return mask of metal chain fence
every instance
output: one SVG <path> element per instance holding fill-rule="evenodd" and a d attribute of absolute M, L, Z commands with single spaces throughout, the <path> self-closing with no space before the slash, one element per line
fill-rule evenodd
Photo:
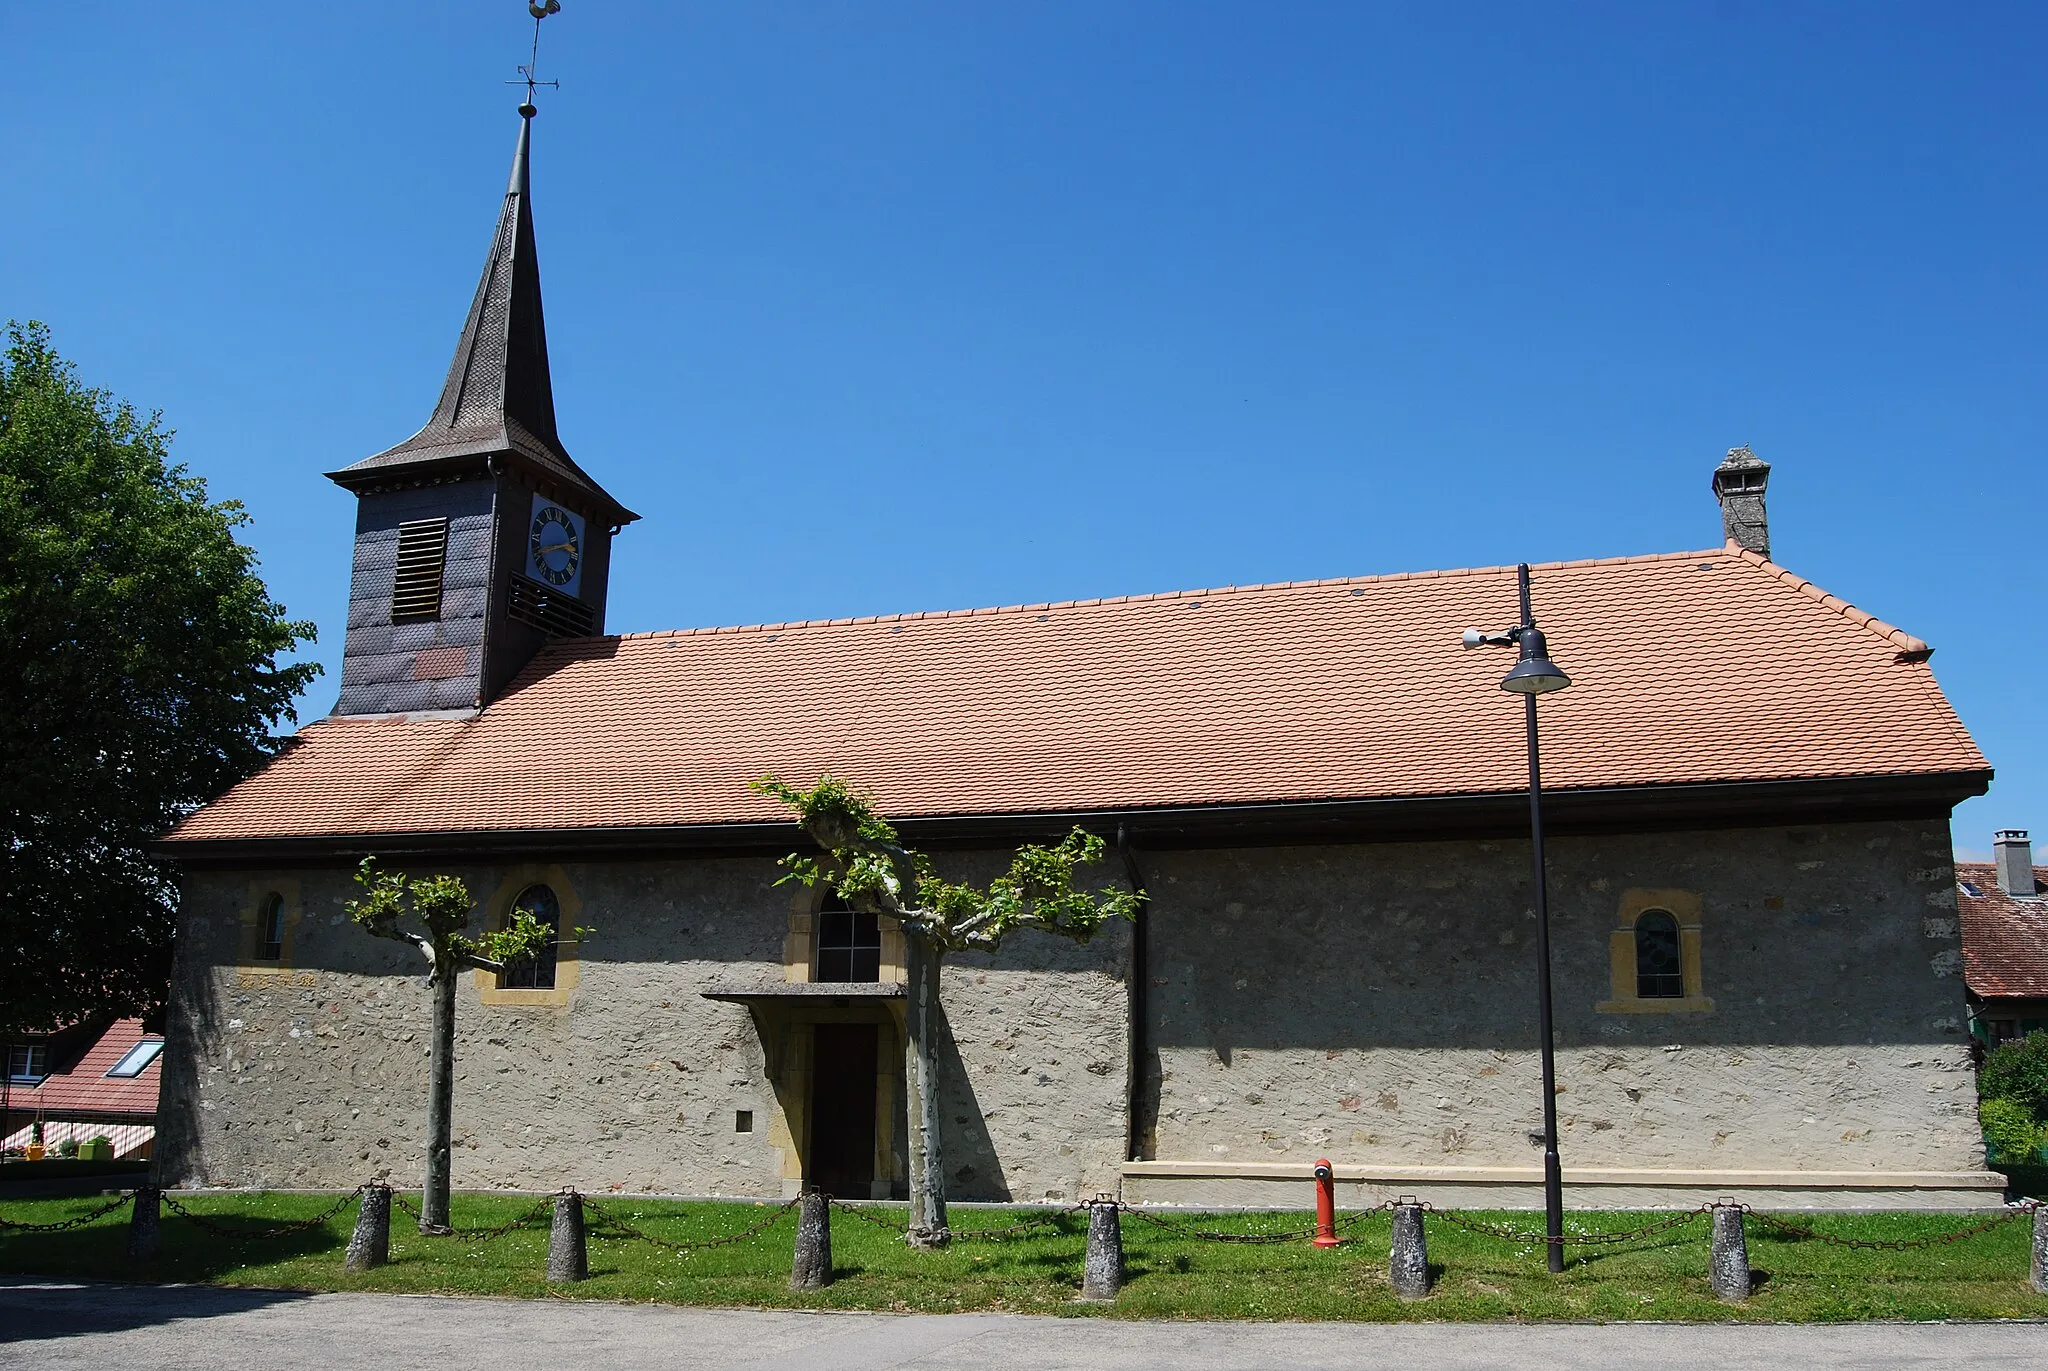
<path fill-rule="evenodd" d="M 593 1229 L 591 1235 L 599 1237 L 615 1237 L 643 1241 L 659 1248 L 679 1253 L 713 1249 L 737 1244 L 763 1233 L 800 1205 L 801 1197 L 793 1198 L 759 1222 L 740 1232 L 702 1240 L 675 1242 L 659 1238 L 638 1229 L 599 1205 L 586 1196 L 583 1200 L 583 1210 L 595 1216 L 606 1231 Z"/>
<path fill-rule="evenodd" d="M 1069 1206 L 1038 1217 L 996 1229 L 966 1229 L 948 1228 L 946 1232 L 951 1240 L 957 1242 L 1005 1242 L 1032 1232 L 1048 1228 L 1060 1230 L 1060 1220 L 1078 1213 L 1085 1214 L 1090 1206 L 1084 1203 Z"/>
<path fill-rule="evenodd" d="M 0 1229 L 22 1232 L 59 1232 L 85 1227 L 108 1214 L 131 1203 L 135 1192 L 123 1192 L 101 1206 L 86 1214 L 62 1221 L 43 1224 L 23 1223 L 0 1217 Z"/>
<path fill-rule="evenodd" d="M 1278 1244 L 1310 1240 L 1317 1236 L 1319 1230 L 1314 1224 L 1304 1229 L 1267 1234 L 1239 1234 L 1197 1229 L 1183 1222 L 1168 1219 L 1141 1207 L 1118 1202 L 1119 1211 L 1127 1213 L 1150 1225 L 1203 1241 L 1257 1245 Z M 1333 1227 L 1346 1227 L 1360 1222 L 1376 1214 L 1389 1211 L 1395 1207 L 1394 1201 L 1348 1214 L 1336 1220 Z"/>
<path fill-rule="evenodd" d="M 1821 1242 L 1825 1245 L 1870 1250 L 1907 1251 L 1948 1245 L 1983 1234 L 2024 1216 L 2030 1217 L 2041 1204 L 2037 1201 L 2011 1206 L 2004 1212 L 1979 1224 L 1955 1233 L 1928 1238 L 1888 1240 L 1845 1238 L 1827 1234 L 1762 1213 L 1745 1204 L 1740 1206 L 1745 1216 L 1753 1217 L 1770 1228 L 1795 1235 L 1801 1239 Z"/>
<path fill-rule="evenodd" d="M 1082 1203 L 1065 1207 L 1018 1223 L 995 1229 L 957 1229 L 949 1226 L 933 1235 L 945 1242 L 1005 1242 L 1042 1229 L 1058 1229 L 1062 1218 L 1087 1211 L 1090 1205 Z M 860 1208 L 828 1195 L 827 1200 L 833 1208 L 897 1235 L 908 1235 L 908 1224 L 891 1221 L 875 1211 Z"/>
<path fill-rule="evenodd" d="M 367 1186 L 360 1186 L 343 1195 L 332 1205 L 320 1214 L 311 1218 L 259 1231 L 240 1231 L 216 1222 L 207 1216 L 192 1211 L 167 1192 L 158 1192 L 164 1206 L 202 1229 L 236 1242 L 276 1238 L 310 1230 L 323 1225 L 360 1199 Z"/>
<path fill-rule="evenodd" d="M 1965 1241 L 2031 1215 L 2042 1206 L 2040 1201 L 2011 1204 L 2001 1213 L 1957 1232 L 1916 1239 L 1865 1239 L 1841 1237 L 1759 1211 L 1746 1203 L 1735 1207 L 1772 1231 L 1836 1247 L 1888 1251 L 1920 1250 Z M 637 1240 L 671 1252 L 686 1253 L 737 1245 L 762 1235 L 799 1206 L 803 1196 L 795 1197 L 744 1230 L 707 1239 L 674 1241 L 652 1235 L 586 1196 L 582 1206 L 595 1220 L 591 1235 L 618 1240 Z M 164 1207 L 203 1230 L 236 1243 L 284 1237 L 322 1227 L 362 1198 L 374 1181 L 341 1195 L 321 1213 L 306 1219 L 255 1231 L 240 1230 L 189 1208 L 168 1192 L 158 1192 Z M 1234 1233 L 1208 1229 L 1105 1196 L 1095 1203 L 1113 1203 L 1119 1211 L 1153 1227 L 1184 1238 L 1213 1243 L 1268 1245 L 1309 1241 L 1319 1233 L 1316 1225 L 1272 1233 Z M 1091 1210 L 1085 1201 L 995 1229 L 945 1230 L 944 1237 L 955 1242 L 1005 1242 L 1046 1230 L 1064 1232 L 1063 1221 Z M 1705 1205 L 1621 1232 L 1567 1232 L 1555 1241 L 1567 1246 L 1611 1246 L 1686 1227 L 1713 1213 L 1716 1205 Z M 1546 1233 L 1475 1219 L 1422 1202 L 1419 1209 L 1462 1230 L 1518 1245 L 1544 1246 L 1552 1241 Z M 19 1233 L 54 1233 L 84 1228 L 133 1203 L 138 1192 L 121 1193 L 86 1213 L 58 1222 L 31 1224 L 0 1217 L 0 1230 Z M 557 1196 L 548 1196 L 506 1222 L 486 1229 L 447 1230 L 441 1235 L 476 1244 L 489 1243 L 549 1213 Z M 831 1208 L 901 1237 L 907 1234 L 907 1224 L 827 1195 Z M 1346 1228 L 1400 1207 L 1400 1201 L 1389 1201 L 1368 1209 L 1351 1211 L 1337 1218 L 1333 1227 Z M 422 1214 L 401 1192 L 392 1191 L 393 1202 L 417 1222 Z"/>
<path fill-rule="evenodd" d="M 908 1229 L 907 1217 L 905 1223 L 896 1223 L 873 1211 L 866 1210 L 828 1196 L 828 1201 L 831 1207 L 875 1226 L 899 1235 L 906 1234 Z"/>
<path fill-rule="evenodd" d="M 448 1229 L 438 1232 L 421 1228 L 422 1235 L 453 1237 L 462 1242 L 480 1244 L 491 1242 L 527 1224 L 552 1208 L 553 1200 L 552 1196 L 539 1200 L 533 1207 L 510 1220 L 489 1229 L 465 1230 Z M 392 1194 L 393 1201 L 418 1223 L 424 1223 L 422 1214 L 402 1193 L 394 1190 Z"/>
<path fill-rule="evenodd" d="M 1622 1232 L 1566 1233 L 1556 1240 L 1560 1245 L 1610 1245 L 1624 1243 L 1653 1234 L 1686 1226 L 1711 1213 L 1713 1206 L 1708 1205 Z M 1426 1203 L 1420 1206 L 1425 1213 L 1434 1215 L 1464 1230 L 1523 1245 L 1548 1245 L 1552 1240 L 1547 1233 L 1517 1229 L 1504 1225 L 1469 1219 Z"/>

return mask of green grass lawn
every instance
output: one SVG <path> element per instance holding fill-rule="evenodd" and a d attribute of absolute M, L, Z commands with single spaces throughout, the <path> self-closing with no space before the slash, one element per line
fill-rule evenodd
<path fill-rule="evenodd" d="M 1244 1245 L 1202 1241 L 1124 1217 L 1128 1283 L 1115 1306 L 1078 1305 L 1086 1216 L 1063 1215 L 1054 1228 L 1003 1242 L 959 1242 L 943 1253 L 912 1252 L 890 1233 L 842 1212 L 833 1215 L 835 1285 L 811 1295 L 787 1291 L 795 1213 L 744 1244 L 677 1255 L 637 1241 L 591 1238 L 591 1280 L 549 1288 L 542 1279 L 548 1241 L 546 1218 L 485 1244 L 422 1236 L 394 1209 L 390 1265 L 358 1276 L 340 1269 L 353 1211 L 308 1232 L 269 1239 L 260 1230 L 319 1213 L 332 1198 L 287 1194 L 179 1193 L 179 1201 L 244 1238 L 222 1238 L 166 1211 L 158 1259 L 140 1268 L 125 1262 L 126 1210 L 70 1233 L 27 1234 L 0 1229 L 0 1272 L 55 1277 L 188 1282 L 304 1289 L 583 1298 L 705 1305 L 938 1312 L 988 1310 L 1127 1317 L 1378 1320 L 1835 1320 L 2048 1317 L 2048 1298 L 2027 1290 L 2028 1224 L 2025 1217 L 1954 1245 L 1906 1252 L 1844 1249 L 1750 1225 L 1748 1253 L 1762 1283 L 1749 1305 L 1734 1309 L 1715 1302 L 1706 1285 L 1707 1221 L 1611 1247 L 1574 1246 L 1564 1275 L 1549 1275 L 1541 1249 L 1462 1231 L 1433 1216 L 1428 1224 L 1431 1261 L 1441 1272 L 1432 1298 L 1404 1305 L 1387 1286 L 1389 1218 L 1378 1213 L 1348 1226 L 1345 1246 L 1324 1252 L 1306 1244 Z M 604 1198 L 603 1207 L 656 1237 L 678 1242 L 736 1232 L 764 1218 L 775 1206 Z M 1957 1232 L 1982 1216 L 1888 1214 L 1801 1217 L 1817 1231 L 1841 1237 L 1907 1239 Z M 532 1207 L 532 1198 L 457 1195 L 453 1215 L 461 1229 L 487 1229 Z M 47 1223 L 86 1212 L 103 1200 L 0 1200 L 0 1219 Z M 1286 1231 L 1308 1225 L 1302 1213 L 1175 1218 L 1234 1233 Z M 1634 1228 L 1658 1216 L 1647 1214 L 1574 1214 L 1568 1228 L 1589 1232 Z M 956 1234 L 1006 1226 L 1025 1216 L 1005 1211 L 955 1210 Z M 1528 1228 L 1529 1214 L 1473 1215 Z"/>

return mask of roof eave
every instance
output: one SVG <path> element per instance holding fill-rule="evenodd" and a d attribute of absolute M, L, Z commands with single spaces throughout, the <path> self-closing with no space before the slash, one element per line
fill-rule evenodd
<path fill-rule="evenodd" d="M 1516 836 L 1527 832 L 1526 790 L 1500 792 L 1240 804 L 1157 806 L 905 817 L 893 821 L 906 839 L 926 846 L 997 846 L 1058 836 L 1075 826 L 1124 836 L 1150 849 L 1336 842 L 1372 842 Z M 1959 802 L 1988 790 L 1989 769 L 1951 772 L 1550 790 L 1544 792 L 1546 831 L 1560 835 L 1943 817 Z M 154 854 L 192 868 L 238 867 L 255 863 L 323 864 L 366 856 L 494 860 L 512 854 L 562 853 L 582 858 L 782 852 L 804 840 L 793 822 L 759 821 L 710 824 L 456 830 L 221 839 L 167 838 L 153 845 Z"/>

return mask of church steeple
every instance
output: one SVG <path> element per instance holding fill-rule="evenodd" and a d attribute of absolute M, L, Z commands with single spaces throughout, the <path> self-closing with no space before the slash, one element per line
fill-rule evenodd
<path fill-rule="evenodd" d="M 496 461 L 525 469 L 535 480 L 583 496 L 583 503 L 609 524 L 623 524 L 637 519 L 570 458 L 557 435 L 530 191 L 530 147 L 534 105 L 520 106 L 521 123 L 510 177 L 487 259 L 433 415 L 422 429 L 398 445 L 328 475 L 340 485 L 359 492 L 408 481 L 482 470 Z"/>
<path fill-rule="evenodd" d="M 489 706 L 548 638 L 603 633 L 612 535 L 636 517 L 570 458 L 557 433 L 530 194 L 532 106 L 530 92 L 490 250 L 437 404 L 427 424 L 403 443 L 327 475 L 358 496 L 357 532 L 338 715 L 471 711 Z"/>

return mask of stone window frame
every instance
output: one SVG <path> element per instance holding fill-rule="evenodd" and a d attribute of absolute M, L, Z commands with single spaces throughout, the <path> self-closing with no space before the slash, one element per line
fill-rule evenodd
<path fill-rule="evenodd" d="M 291 877 L 261 877 L 248 882 L 244 901 L 238 912 L 236 967 L 239 980 L 246 985 L 291 975 L 295 968 L 297 933 L 304 916 L 299 879 Z M 279 922 L 279 956 L 274 959 L 260 957 L 264 941 L 264 915 L 274 897 L 282 902 L 282 917 Z"/>
<path fill-rule="evenodd" d="M 564 868 L 558 864 L 526 863 L 513 868 L 505 875 L 485 905 L 484 928 L 495 931 L 506 927 L 514 901 L 533 885 L 548 885 L 555 895 L 560 913 L 556 946 L 555 982 L 551 989 L 499 987 L 496 973 L 476 969 L 468 974 L 473 977 L 480 1003 L 491 1007 L 568 1008 L 580 983 L 580 948 L 573 931 L 581 921 L 582 903 Z"/>
<path fill-rule="evenodd" d="M 828 893 L 822 886 L 815 888 L 799 887 L 792 897 L 783 948 L 783 969 L 785 983 L 811 983 L 816 982 L 818 917 Z M 898 984 L 906 982 L 904 941 L 898 921 L 882 915 L 878 920 L 881 941 L 880 960 L 877 984 Z"/>
<path fill-rule="evenodd" d="M 520 907 L 527 897 L 537 892 L 544 893 L 547 904 L 552 906 L 547 920 L 556 935 L 551 943 L 543 944 L 541 951 L 507 962 L 507 972 L 512 977 L 517 977 L 524 971 L 532 983 L 527 985 L 500 985 L 499 989 L 554 989 L 557 984 L 563 924 L 561 898 L 552 883 L 536 881 L 524 886 L 507 906 L 507 919 Z M 525 906 L 538 920 L 545 907 L 536 907 L 537 903 Z M 541 984 L 541 970 L 545 967 L 546 985 Z"/>
<path fill-rule="evenodd" d="M 1631 888 L 1623 892 L 1617 907 L 1617 922 L 1609 937 L 1610 997 L 1595 1004 L 1596 1012 L 1626 1014 L 1712 1013 L 1715 1002 L 1704 993 L 1702 962 L 1702 898 L 1697 892 L 1680 889 Z M 1641 916 L 1654 910 L 1668 913 L 1677 921 L 1683 993 L 1680 997 L 1642 997 L 1638 995 L 1636 925 Z"/>

